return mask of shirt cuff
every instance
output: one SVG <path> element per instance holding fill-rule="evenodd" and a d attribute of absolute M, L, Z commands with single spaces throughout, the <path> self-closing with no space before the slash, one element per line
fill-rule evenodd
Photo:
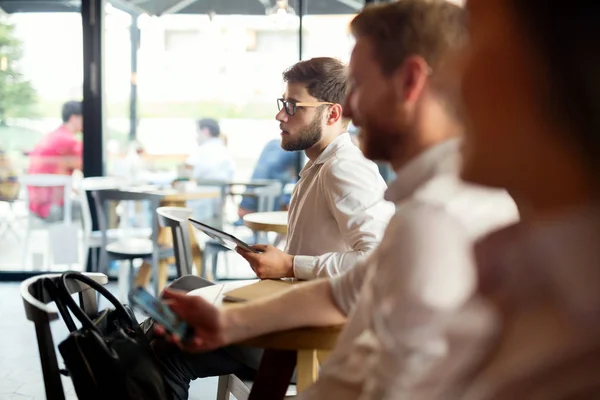
<path fill-rule="evenodd" d="M 297 279 L 304 280 L 310 280 L 315 279 L 314 269 L 318 257 L 310 256 L 294 256 L 293 264 L 294 275 Z"/>

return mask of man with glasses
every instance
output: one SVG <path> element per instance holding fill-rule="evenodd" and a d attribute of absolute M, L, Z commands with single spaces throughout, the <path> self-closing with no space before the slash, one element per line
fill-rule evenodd
<path fill-rule="evenodd" d="M 290 202 L 286 252 L 269 245 L 255 245 L 263 253 L 257 254 L 237 250 L 247 260 L 260 278 L 294 277 L 305 280 L 339 275 L 355 266 L 358 259 L 371 253 L 381 241 L 385 228 L 394 212 L 393 205 L 382 198 L 386 187 L 375 163 L 366 159 L 347 133 L 348 120 L 343 118 L 341 104 L 347 92 L 346 66 L 334 58 L 314 58 L 294 65 L 282 74 L 287 87 L 282 98 L 278 99 L 279 111 L 275 117 L 280 123 L 282 148 L 287 151 L 304 151 L 309 160 L 301 172 Z M 165 379 L 175 399 L 187 399 L 190 381 L 201 377 L 235 374 L 244 379 L 253 379 L 263 352 L 257 350 L 234 346 L 200 354 L 185 353 L 161 339 L 153 341 L 153 347 L 163 367 Z M 198 277 L 183 277 L 173 283 L 170 288 L 190 290 L 194 285 L 203 286 Z"/>
<path fill-rule="evenodd" d="M 305 280 L 338 275 L 352 267 L 360 257 L 368 254 L 376 247 L 393 212 L 392 205 L 383 201 L 383 195 L 386 186 L 374 163 L 366 159 L 353 143 L 347 131 L 349 121 L 342 117 L 342 102 L 347 91 L 346 66 L 336 59 L 323 57 L 299 62 L 282 74 L 286 85 L 284 96 L 277 100 L 279 111 L 276 118 L 280 123 L 282 149 L 289 151 L 304 151 L 309 161 L 300 173 L 300 177 L 291 199 L 288 222 L 288 238 L 285 252 L 268 245 L 254 245 L 261 253 L 252 253 L 241 249 L 237 250 L 249 263 L 258 276 L 263 279 L 272 278 L 294 277 Z"/>

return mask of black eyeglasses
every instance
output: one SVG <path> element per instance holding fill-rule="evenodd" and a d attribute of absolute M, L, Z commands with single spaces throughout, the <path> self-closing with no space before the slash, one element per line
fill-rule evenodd
<path fill-rule="evenodd" d="M 332 105 L 336 103 L 328 102 L 301 102 L 287 101 L 282 98 L 277 99 L 278 109 L 280 112 L 283 108 L 289 116 L 294 116 L 296 113 L 298 107 L 318 107 L 324 105 Z"/>

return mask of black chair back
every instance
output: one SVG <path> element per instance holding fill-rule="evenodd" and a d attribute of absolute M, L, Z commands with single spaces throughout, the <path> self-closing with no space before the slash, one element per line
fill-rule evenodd
<path fill-rule="evenodd" d="M 46 278 L 56 279 L 60 278 L 61 274 L 47 274 L 36 276 L 23 281 L 20 286 L 20 292 L 23 302 L 27 319 L 34 323 L 42 368 L 47 400 L 61 400 L 65 399 L 57 357 L 50 327 L 50 322 L 59 318 L 59 314 L 52 308 L 47 305 L 52 301 L 50 296 L 44 287 L 43 283 Z M 96 292 L 87 285 L 79 281 L 69 280 L 67 286 L 71 294 L 78 293 L 81 307 L 90 316 L 96 315 L 98 310 Z M 107 275 L 98 273 L 88 273 L 87 276 L 104 286 L 108 281 Z"/>

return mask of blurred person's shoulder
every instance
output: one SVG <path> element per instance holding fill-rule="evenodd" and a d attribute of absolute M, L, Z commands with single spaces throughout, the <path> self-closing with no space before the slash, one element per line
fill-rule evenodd
<path fill-rule="evenodd" d="M 415 191 L 411 199 L 417 203 L 439 209 L 460 221 L 471 235 L 476 238 L 515 223 L 519 218 L 518 208 L 511 196 L 504 190 L 487 188 L 466 183 L 462 181 L 458 175 L 458 171 L 450 171 L 435 176 L 426 182 Z"/>
<path fill-rule="evenodd" d="M 459 147 L 460 142 L 453 140 L 434 148 L 399 174 L 398 180 L 392 185 L 397 192 L 407 191 L 406 186 L 413 191 L 405 194 L 406 200 L 431 209 L 437 209 L 447 214 L 461 223 L 473 239 L 516 222 L 518 218 L 518 212 L 515 202 L 505 190 L 492 189 L 467 183 L 460 178 L 461 157 Z"/>

